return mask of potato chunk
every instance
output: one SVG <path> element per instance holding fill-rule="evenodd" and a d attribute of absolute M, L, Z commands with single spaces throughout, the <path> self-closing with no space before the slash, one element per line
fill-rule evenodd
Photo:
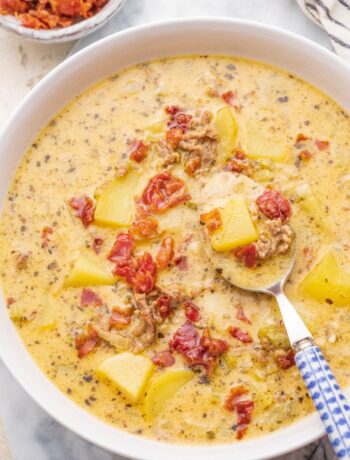
<path fill-rule="evenodd" d="M 295 193 L 297 197 L 297 201 L 303 210 L 310 216 L 311 216 L 315 224 L 325 232 L 326 234 L 331 233 L 331 227 L 327 216 L 323 206 L 319 199 L 317 198 L 309 184 L 303 184 L 295 189 Z"/>
<path fill-rule="evenodd" d="M 278 138 L 273 137 L 271 134 L 266 134 L 257 129 L 256 129 L 250 127 L 245 130 L 244 136 L 243 149 L 249 158 L 260 160 L 261 159 L 270 159 L 274 161 L 281 162 L 285 160 L 290 151 L 289 146 L 285 144 Z"/>
<path fill-rule="evenodd" d="M 96 372 L 114 383 L 133 403 L 137 403 L 145 390 L 145 387 L 154 370 L 154 365 L 149 359 L 141 355 L 136 355 L 129 352 L 123 352 L 107 359 L 101 363 Z"/>
<path fill-rule="evenodd" d="M 115 279 L 106 267 L 102 266 L 100 260 L 92 255 L 80 254 L 78 258 L 75 261 L 71 270 L 64 281 L 64 287 L 81 287 L 86 286 L 107 285 L 111 285 L 115 283 Z"/>
<path fill-rule="evenodd" d="M 329 223 L 326 215 L 319 200 L 311 193 L 304 196 L 300 203 L 301 207 L 308 213 L 313 217 L 315 223 L 323 230 L 327 233 L 330 231 Z"/>
<path fill-rule="evenodd" d="M 126 227 L 130 225 L 134 219 L 135 213 L 135 203 L 134 198 L 137 193 L 137 188 L 139 181 L 139 175 L 135 172 L 130 172 L 122 177 L 118 177 L 111 181 L 99 195 L 97 198 L 96 210 L 94 215 L 96 224 L 104 226 L 119 227 Z"/>
<path fill-rule="evenodd" d="M 159 140 L 159 136 L 163 134 L 166 131 L 167 127 L 166 123 L 163 121 L 158 121 L 149 126 L 146 130 L 149 134 L 147 135 L 146 140 L 149 142 L 153 142 Z"/>
<path fill-rule="evenodd" d="M 171 371 L 167 371 L 153 379 L 150 384 L 144 402 L 144 412 L 147 419 L 150 420 L 154 419 L 162 410 L 169 399 L 172 398 L 177 391 L 194 377 L 193 372 L 186 370 L 175 370 Z"/>
<path fill-rule="evenodd" d="M 178 206 L 168 210 L 166 213 L 157 216 L 157 220 L 159 224 L 159 228 L 161 232 L 175 234 L 183 234 L 189 222 L 193 221 L 194 215 L 194 211 L 184 206 Z"/>
<path fill-rule="evenodd" d="M 46 304 L 46 305 L 41 308 L 36 318 L 35 323 L 39 330 L 50 330 L 55 328 L 57 324 L 57 313 L 55 309 L 55 307 L 52 300 Z"/>
<path fill-rule="evenodd" d="M 337 257 L 334 251 L 331 250 L 326 253 L 316 265 L 305 277 L 302 281 L 299 287 L 304 294 L 313 298 L 321 302 L 333 303 L 338 306 L 350 305 L 350 273 L 343 270 Z"/>
<path fill-rule="evenodd" d="M 257 240 L 258 236 L 244 198 L 238 195 L 234 198 L 229 200 L 225 206 L 219 209 L 222 225 L 210 235 L 210 238 L 213 249 L 217 251 L 228 251 L 233 249 L 250 243 Z"/>
<path fill-rule="evenodd" d="M 238 125 L 234 116 L 231 108 L 226 106 L 218 110 L 215 119 L 215 127 L 217 131 L 219 136 L 218 157 L 218 163 L 224 164 L 229 157 L 232 156 L 233 151 L 236 141 L 238 130 Z"/>

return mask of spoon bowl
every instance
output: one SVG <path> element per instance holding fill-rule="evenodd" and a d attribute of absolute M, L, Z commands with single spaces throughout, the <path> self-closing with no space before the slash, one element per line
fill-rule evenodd
<path fill-rule="evenodd" d="M 229 283 L 241 289 L 253 292 L 266 293 L 272 293 L 277 285 L 281 285 L 283 287 L 291 273 L 295 262 L 297 249 L 294 238 L 288 252 L 263 261 L 261 265 L 251 269 L 245 267 L 240 263 L 232 259 L 232 254 L 225 255 L 210 250 L 209 257 L 217 272 Z"/>

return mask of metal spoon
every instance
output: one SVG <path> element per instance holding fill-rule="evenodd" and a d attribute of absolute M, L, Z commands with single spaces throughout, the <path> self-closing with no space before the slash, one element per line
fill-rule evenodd
<path fill-rule="evenodd" d="M 231 276 L 227 278 L 223 272 L 221 276 L 235 286 L 249 291 L 269 294 L 276 298 L 292 348 L 295 352 L 295 362 L 303 378 L 315 406 L 325 426 L 327 434 L 338 458 L 343 459 L 350 459 L 350 407 L 319 347 L 314 344 L 312 335 L 295 309 L 283 292 L 284 285 L 290 274 L 295 261 L 296 251 L 294 246 L 289 264 L 282 275 L 270 285 L 249 287 L 237 283 Z"/>

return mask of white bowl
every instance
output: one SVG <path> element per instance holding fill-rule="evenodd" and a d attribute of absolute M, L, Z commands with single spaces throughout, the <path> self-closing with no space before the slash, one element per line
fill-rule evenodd
<path fill-rule="evenodd" d="M 38 30 L 22 26 L 19 20 L 14 15 L 0 15 L 0 25 L 9 30 L 30 40 L 45 43 L 56 43 L 73 41 L 88 35 L 100 28 L 112 18 L 121 8 L 125 2 L 125 0 L 110 0 L 98 13 L 91 17 L 67 27 L 50 29 L 46 30 L 42 29 Z"/>
<path fill-rule="evenodd" d="M 350 110 L 350 67 L 329 51 L 306 39 L 274 27 L 240 20 L 213 18 L 175 20 L 133 28 L 108 37 L 83 50 L 65 61 L 42 80 L 25 99 L 9 121 L 0 139 L 0 201 L 4 200 L 11 178 L 24 153 L 39 131 L 51 117 L 82 91 L 94 83 L 123 68 L 148 60 L 160 57 L 195 53 L 227 54 L 260 60 L 277 66 L 305 79 L 327 93 L 346 109 Z M 53 417 L 63 425 L 95 444 L 114 452 L 142 460 L 153 460 L 160 457 L 169 460 L 230 460 L 234 458 L 242 460 L 264 459 L 283 454 L 313 441 L 324 433 L 323 427 L 316 413 L 296 423 L 266 436 L 229 445 L 195 446 L 172 445 L 139 437 L 112 427 L 95 418 L 73 403 L 50 382 L 31 359 L 8 316 L 4 302 L 0 302 L 0 351 L 2 359 L 23 388 Z"/>

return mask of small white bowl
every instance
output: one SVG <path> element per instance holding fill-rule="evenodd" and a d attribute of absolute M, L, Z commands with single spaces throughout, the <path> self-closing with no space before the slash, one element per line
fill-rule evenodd
<path fill-rule="evenodd" d="M 38 30 L 22 26 L 19 20 L 14 15 L 0 15 L 0 26 L 1 26 L 29 40 L 45 43 L 55 43 L 73 41 L 88 35 L 100 28 L 114 16 L 122 7 L 126 0 L 109 0 L 107 4 L 95 15 L 87 19 L 82 20 L 72 25 L 67 27 L 50 29 L 46 30 L 42 29 Z"/>

